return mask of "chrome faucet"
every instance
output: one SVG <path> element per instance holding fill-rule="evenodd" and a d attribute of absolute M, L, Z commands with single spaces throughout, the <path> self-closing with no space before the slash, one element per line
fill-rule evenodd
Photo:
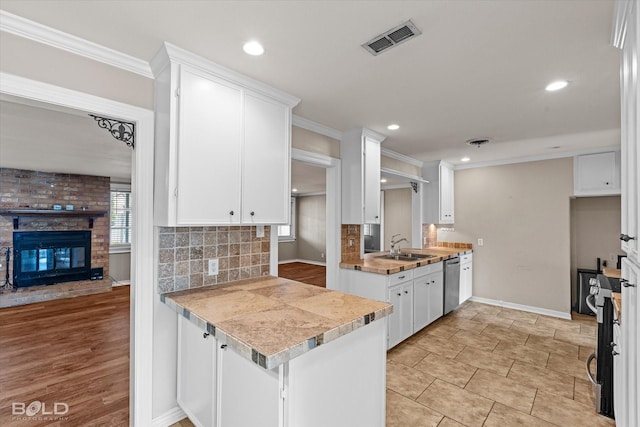
<path fill-rule="evenodd" d="M 393 255 L 400 254 L 400 250 L 399 247 L 396 251 L 396 245 L 403 241 L 408 242 L 408 240 L 404 237 L 395 241 L 396 237 L 400 236 L 400 234 L 396 234 L 392 236 L 390 243 L 390 255 Z"/>

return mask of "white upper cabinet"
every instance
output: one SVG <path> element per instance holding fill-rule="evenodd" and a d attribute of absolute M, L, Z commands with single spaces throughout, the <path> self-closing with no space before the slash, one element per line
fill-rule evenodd
<path fill-rule="evenodd" d="M 381 143 L 385 137 L 367 129 L 358 129 L 345 133 L 341 146 L 342 184 L 342 224 L 380 223 L 380 163 Z"/>
<path fill-rule="evenodd" d="M 290 210 L 290 107 L 268 98 L 248 93 L 245 97 L 245 126 L 242 201 L 242 221 L 246 224 L 274 224 L 288 221 Z"/>
<path fill-rule="evenodd" d="M 166 43 L 151 62 L 155 78 L 156 123 L 155 160 L 155 199 L 156 225 L 171 226 L 265 224 L 284 224 L 289 223 L 291 119 L 291 109 L 298 103 L 298 99 Z"/>
<path fill-rule="evenodd" d="M 423 201 L 423 218 L 422 223 L 427 224 L 454 224 L 454 169 L 452 165 L 443 161 L 426 163 L 422 166 L 422 177 L 430 183 L 423 185 L 424 192 Z"/>
<path fill-rule="evenodd" d="M 609 152 L 574 156 L 574 196 L 593 196 L 616 195 L 620 194 L 620 151 Z"/>

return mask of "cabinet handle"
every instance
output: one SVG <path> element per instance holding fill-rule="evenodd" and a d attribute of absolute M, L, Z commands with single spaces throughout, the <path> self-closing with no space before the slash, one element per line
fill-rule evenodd
<path fill-rule="evenodd" d="M 398 279 L 403 279 L 407 276 L 404 275 L 403 276 L 399 276 Z"/>
<path fill-rule="evenodd" d="M 620 279 L 620 283 L 625 287 L 635 287 L 635 284 L 629 283 L 629 281 L 628 280 L 623 278 L 624 279 Z"/>
<path fill-rule="evenodd" d="M 204 332 L 203 334 L 203 338 L 206 339 L 207 339 L 210 334 L 208 332 Z"/>
<path fill-rule="evenodd" d="M 619 239 L 622 241 L 628 242 L 630 240 L 635 240 L 635 237 L 632 237 L 625 234 L 621 234 Z"/>
<path fill-rule="evenodd" d="M 616 350 L 612 350 L 612 355 L 615 356 L 619 355 L 621 353 L 614 351 Z"/>
<path fill-rule="evenodd" d="M 397 296 L 401 296 L 401 293 L 397 293 Z"/>
<path fill-rule="evenodd" d="M 234 215 L 234 211 L 232 210 L 228 213 L 232 216 Z"/>
<path fill-rule="evenodd" d="M 255 214 L 254 210 L 253 212 L 252 210 L 250 213 L 250 217 L 251 215 L 253 217 Z"/>
<path fill-rule="evenodd" d="M 375 216 L 375 219 L 378 219 L 379 217 L 380 216 Z"/>
<path fill-rule="evenodd" d="M 404 293 L 407 294 L 408 294 L 408 291 L 405 290 Z"/>
<path fill-rule="evenodd" d="M 226 349 L 227 345 L 228 344 L 223 344 L 219 347 L 222 349 Z"/>

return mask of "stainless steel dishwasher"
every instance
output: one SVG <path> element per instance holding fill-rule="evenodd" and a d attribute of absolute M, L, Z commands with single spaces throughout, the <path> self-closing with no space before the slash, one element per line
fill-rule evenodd
<path fill-rule="evenodd" d="M 444 261 L 444 314 L 449 313 L 459 305 L 460 281 L 460 261 L 459 257 L 455 257 L 448 260 Z"/>

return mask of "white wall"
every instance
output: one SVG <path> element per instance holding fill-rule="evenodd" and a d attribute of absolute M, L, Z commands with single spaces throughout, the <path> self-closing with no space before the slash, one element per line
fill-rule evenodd
<path fill-rule="evenodd" d="M 392 236 L 398 234 L 402 237 L 407 238 L 408 242 L 404 242 L 400 243 L 399 248 L 405 248 L 412 247 L 411 243 L 412 235 L 412 192 L 411 188 L 403 188 L 401 189 L 384 190 L 384 236 L 383 238 L 384 246 L 383 250 L 390 250 L 390 241 Z"/>
<path fill-rule="evenodd" d="M 298 234 L 297 257 L 299 259 L 320 262 L 325 262 L 324 254 L 326 254 L 326 196 L 322 195 L 316 196 L 297 197 L 297 220 Z"/>
<path fill-rule="evenodd" d="M 127 252 L 128 253 L 115 253 L 109 254 L 109 274 L 113 280 L 118 282 L 130 280 L 131 274 L 131 254 Z"/>
<path fill-rule="evenodd" d="M 438 241 L 472 242 L 474 246 L 473 296 L 536 307 L 570 314 L 570 199 L 573 189 L 573 164 L 571 158 L 559 159 L 455 171 L 455 232 L 438 232 Z M 484 238 L 484 246 L 479 248 L 476 244 L 478 238 Z"/>

